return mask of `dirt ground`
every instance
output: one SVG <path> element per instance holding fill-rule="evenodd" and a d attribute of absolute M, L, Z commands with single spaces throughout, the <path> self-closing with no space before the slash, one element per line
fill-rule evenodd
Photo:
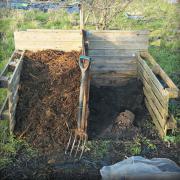
<path fill-rule="evenodd" d="M 80 161 L 71 157 L 64 155 L 64 149 L 69 137 L 68 130 L 76 125 L 77 112 L 80 80 L 80 73 L 77 62 L 79 56 L 79 52 L 71 52 L 67 53 L 49 50 L 36 53 L 27 52 L 24 61 L 21 79 L 20 98 L 17 110 L 16 119 L 17 119 L 16 134 L 27 140 L 31 145 L 39 150 L 39 155 L 29 160 L 20 154 L 14 164 L 3 171 L 5 179 L 64 179 L 101 179 L 99 169 L 106 165 L 111 165 L 133 155 L 139 155 L 148 158 L 160 157 L 169 158 L 179 164 L 180 164 L 178 145 L 164 142 L 158 136 L 158 134 L 145 107 L 142 89 L 142 84 L 137 79 L 133 79 L 125 85 L 117 87 L 98 87 L 91 85 L 90 92 L 90 103 L 89 101 L 90 114 L 88 122 L 88 140 L 83 157 Z M 129 113 L 129 117 L 124 113 L 127 109 Z"/>

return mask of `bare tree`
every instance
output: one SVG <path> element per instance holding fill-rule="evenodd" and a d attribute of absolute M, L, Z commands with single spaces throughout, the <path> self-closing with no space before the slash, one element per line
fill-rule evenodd
<path fill-rule="evenodd" d="M 125 10 L 128 6 L 133 0 L 84 0 L 83 3 L 85 11 L 85 17 L 84 24 L 88 24 L 87 23 L 89 19 L 93 20 L 93 24 L 97 25 L 96 26 L 96 29 L 107 29 L 110 24 L 117 15 Z"/>

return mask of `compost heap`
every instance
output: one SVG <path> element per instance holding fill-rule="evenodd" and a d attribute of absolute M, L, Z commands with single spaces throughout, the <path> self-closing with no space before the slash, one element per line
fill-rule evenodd
<path fill-rule="evenodd" d="M 80 52 L 74 51 L 70 52 L 66 52 L 49 50 L 39 51 L 35 53 L 28 51 L 25 53 L 22 71 L 21 74 L 20 86 L 19 95 L 20 95 L 18 104 L 16 112 L 16 131 L 18 135 L 22 137 L 26 137 L 27 141 L 37 147 L 45 149 L 50 148 L 52 149 L 56 145 L 64 145 L 67 141 L 69 137 L 69 129 L 74 128 L 76 125 L 78 104 L 80 81 L 80 77 L 81 75 L 78 63 Z"/>

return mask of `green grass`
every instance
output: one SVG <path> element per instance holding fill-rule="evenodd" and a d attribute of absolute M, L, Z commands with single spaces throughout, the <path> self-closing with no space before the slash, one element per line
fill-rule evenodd
<path fill-rule="evenodd" d="M 37 156 L 37 151 L 29 146 L 25 141 L 14 137 L 13 135 L 9 133 L 8 125 L 8 121 L 6 120 L 2 120 L 4 121 L 0 121 L 0 170 L 1 170 L 5 167 L 15 162 L 18 155 L 22 154 L 28 159 Z"/>
<path fill-rule="evenodd" d="M 163 48 L 155 46 L 151 46 L 149 49 L 149 51 L 156 60 L 161 66 L 167 74 L 171 77 L 174 82 L 179 86 L 180 80 L 178 76 L 174 76 L 174 74 L 178 73 L 180 70 L 180 57 L 179 53 L 175 52 L 171 49 L 165 48 L 165 47 Z"/>

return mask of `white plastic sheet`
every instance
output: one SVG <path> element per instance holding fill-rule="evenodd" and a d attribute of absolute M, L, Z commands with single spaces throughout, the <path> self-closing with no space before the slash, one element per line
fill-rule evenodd
<path fill-rule="evenodd" d="M 163 158 L 154 158 L 150 160 L 144 158 L 140 156 L 133 156 L 129 158 L 110 166 L 105 166 L 101 169 L 100 170 L 101 175 L 103 180 L 107 180 L 136 179 L 154 179 L 152 180 L 159 179 L 175 179 L 180 180 L 180 169 L 178 165 L 176 163 L 169 159 Z"/>

